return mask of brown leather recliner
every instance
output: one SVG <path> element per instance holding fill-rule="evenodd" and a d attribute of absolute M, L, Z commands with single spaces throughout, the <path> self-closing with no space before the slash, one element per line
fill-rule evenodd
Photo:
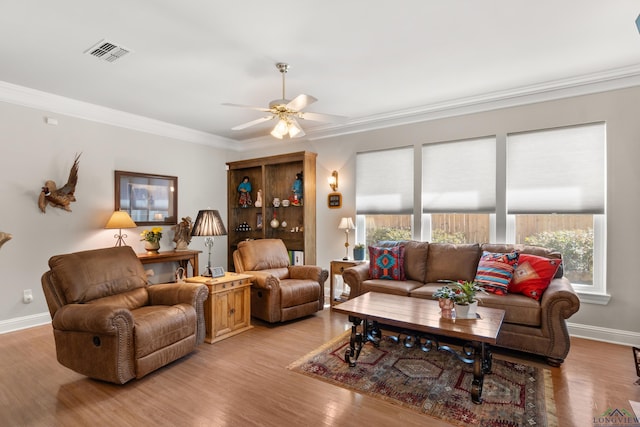
<path fill-rule="evenodd" d="M 303 265 L 295 266 L 290 266 L 287 248 L 280 239 L 262 239 L 250 241 L 243 241 L 238 244 L 238 249 L 232 253 L 236 272 L 249 274 L 254 277 L 251 292 L 251 312 L 253 316 L 271 323 L 287 321 L 312 314 L 323 309 L 324 305 L 324 284 L 328 276 L 328 271 L 316 266 Z"/>
<path fill-rule="evenodd" d="M 149 285 L 142 265 L 131 247 L 124 246 L 53 256 L 49 261 L 50 270 L 42 275 L 42 285 L 52 319 L 58 362 L 77 372 L 92 378 L 122 384 L 134 378 L 139 378 L 191 352 L 204 340 L 205 328 L 203 303 L 208 296 L 207 285 L 190 283 Z"/>

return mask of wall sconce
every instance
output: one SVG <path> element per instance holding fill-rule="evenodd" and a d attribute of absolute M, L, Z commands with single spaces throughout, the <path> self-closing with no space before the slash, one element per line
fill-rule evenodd
<path fill-rule="evenodd" d="M 338 187 L 338 172 L 335 170 L 334 170 L 331 175 L 328 179 L 329 186 L 330 186 L 333 192 L 336 192 Z"/>

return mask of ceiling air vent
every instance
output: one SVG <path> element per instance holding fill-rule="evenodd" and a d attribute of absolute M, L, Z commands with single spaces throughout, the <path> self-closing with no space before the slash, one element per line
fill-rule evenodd
<path fill-rule="evenodd" d="M 104 39 L 99 42 L 85 51 L 84 53 L 95 57 L 102 60 L 109 62 L 114 62 L 132 51 L 129 49 L 105 39 Z"/>

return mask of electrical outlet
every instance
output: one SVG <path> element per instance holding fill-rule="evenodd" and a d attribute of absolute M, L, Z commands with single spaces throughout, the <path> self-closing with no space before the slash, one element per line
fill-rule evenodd
<path fill-rule="evenodd" d="M 31 289 L 27 289 L 23 291 L 23 302 L 26 304 L 31 303 L 33 300 L 33 296 L 32 291 Z"/>

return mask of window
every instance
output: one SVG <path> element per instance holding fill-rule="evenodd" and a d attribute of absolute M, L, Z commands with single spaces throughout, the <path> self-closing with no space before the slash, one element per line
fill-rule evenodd
<path fill-rule="evenodd" d="M 493 214 L 496 209 L 496 137 L 489 137 L 469 140 L 430 144 L 422 146 L 422 232 L 422 240 L 433 242 L 459 243 L 490 242 Z"/>
<path fill-rule="evenodd" d="M 557 249 L 563 254 L 565 275 L 571 280 L 577 291 L 605 294 L 604 276 L 605 178 L 606 174 L 605 159 L 605 123 L 596 123 L 585 125 L 507 135 L 507 167 L 506 198 L 510 240 L 520 243 L 536 244 Z"/>
<path fill-rule="evenodd" d="M 393 240 L 410 239 L 412 235 L 413 192 L 414 186 L 413 147 L 405 147 L 395 149 L 358 153 L 356 159 L 356 241 L 370 245 L 380 240 Z"/>

